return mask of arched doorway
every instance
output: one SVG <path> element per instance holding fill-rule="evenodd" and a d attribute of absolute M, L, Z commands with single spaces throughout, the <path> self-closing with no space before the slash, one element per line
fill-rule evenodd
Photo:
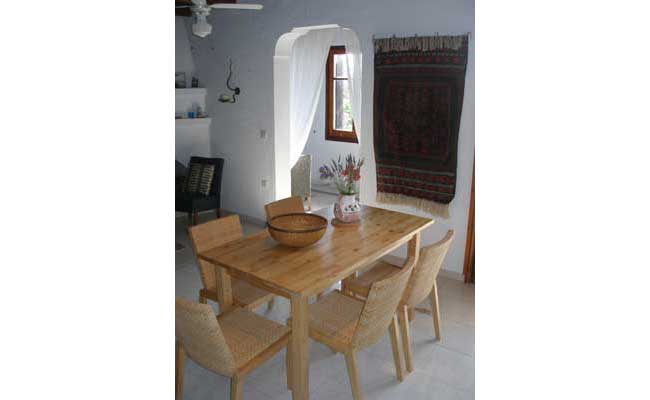
<path fill-rule="evenodd" d="M 324 75 L 325 65 L 330 45 L 334 42 L 343 43 L 352 55 L 352 82 L 353 104 L 352 111 L 358 136 L 361 132 L 361 54 L 358 36 L 352 30 L 333 24 L 295 28 L 290 32 L 283 34 L 277 41 L 274 58 L 274 190 L 274 200 L 291 196 L 291 185 L 290 168 L 304 147 L 313 119 L 318 95 Z"/>

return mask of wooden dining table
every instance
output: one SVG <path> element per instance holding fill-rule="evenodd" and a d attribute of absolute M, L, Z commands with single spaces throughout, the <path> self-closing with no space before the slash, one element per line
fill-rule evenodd
<path fill-rule="evenodd" d="M 309 400 L 309 297 L 323 292 L 338 282 L 354 276 L 360 270 L 403 245 L 408 246 L 406 263 L 417 261 L 421 231 L 433 224 L 433 220 L 398 212 L 362 205 L 361 223 L 357 226 L 336 227 L 329 225 L 325 234 L 316 244 L 302 248 L 293 248 L 282 245 L 272 239 L 266 229 L 257 233 L 199 253 L 198 257 L 212 263 L 215 267 L 218 279 L 217 295 L 221 312 L 227 311 L 233 305 L 231 283 L 232 277 L 243 280 L 270 292 L 289 299 L 291 304 L 291 359 L 294 373 L 292 394 L 294 400 Z M 332 221 L 332 206 L 315 212 Z"/>

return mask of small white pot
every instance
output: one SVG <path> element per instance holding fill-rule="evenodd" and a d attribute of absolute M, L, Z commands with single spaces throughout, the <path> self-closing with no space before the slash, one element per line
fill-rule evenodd
<path fill-rule="evenodd" d="M 340 221 L 348 223 L 356 222 L 360 220 L 360 213 L 361 209 L 359 204 L 356 199 L 356 195 L 347 195 L 339 194 L 337 202 L 334 205 L 334 214 L 336 218 Z"/>

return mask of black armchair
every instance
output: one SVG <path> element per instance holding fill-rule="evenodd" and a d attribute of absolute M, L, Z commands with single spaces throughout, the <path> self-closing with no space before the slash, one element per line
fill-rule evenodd
<path fill-rule="evenodd" d="M 181 190 L 176 192 L 175 205 L 176 212 L 187 212 L 190 224 L 196 224 L 198 212 L 215 209 L 219 219 L 220 217 L 220 211 L 221 185 L 224 159 L 217 158 L 191 157 L 187 172 L 186 178 L 181 186 Z"/>

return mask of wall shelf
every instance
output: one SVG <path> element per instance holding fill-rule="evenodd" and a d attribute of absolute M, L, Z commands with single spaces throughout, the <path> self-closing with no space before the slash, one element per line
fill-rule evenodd
<path fill-rule="evenodd" d="M 176 91 L 176 95 L 189 96 L 204 96 L 208 93 L 206 88 L 176 88 L 175 91 Z"/>
<path fill-rule="evenodd" d="M 192 126 L 203 125 L 203 124 L 207 125 L 211 123 L 211 118 L 207 117 L 205 118 L 191 118 L 175 119 L 175 123 L 177 127 Z"/>
<path fill-rule="evenodd" d="M 203 118 L 191 118 L 175 119 L 175 158 L 182 163 L 187 164 L 191 156 L 198 156 L 209 157 L 211 153 L 210 146 L 210 131 L 212 118 L 208 117 Z M 191 110 L 194 110 L 197 105 L 205 112 L 206 106 L 207 88 L 175 88 L 175 114 L 186 113 Z"/>

